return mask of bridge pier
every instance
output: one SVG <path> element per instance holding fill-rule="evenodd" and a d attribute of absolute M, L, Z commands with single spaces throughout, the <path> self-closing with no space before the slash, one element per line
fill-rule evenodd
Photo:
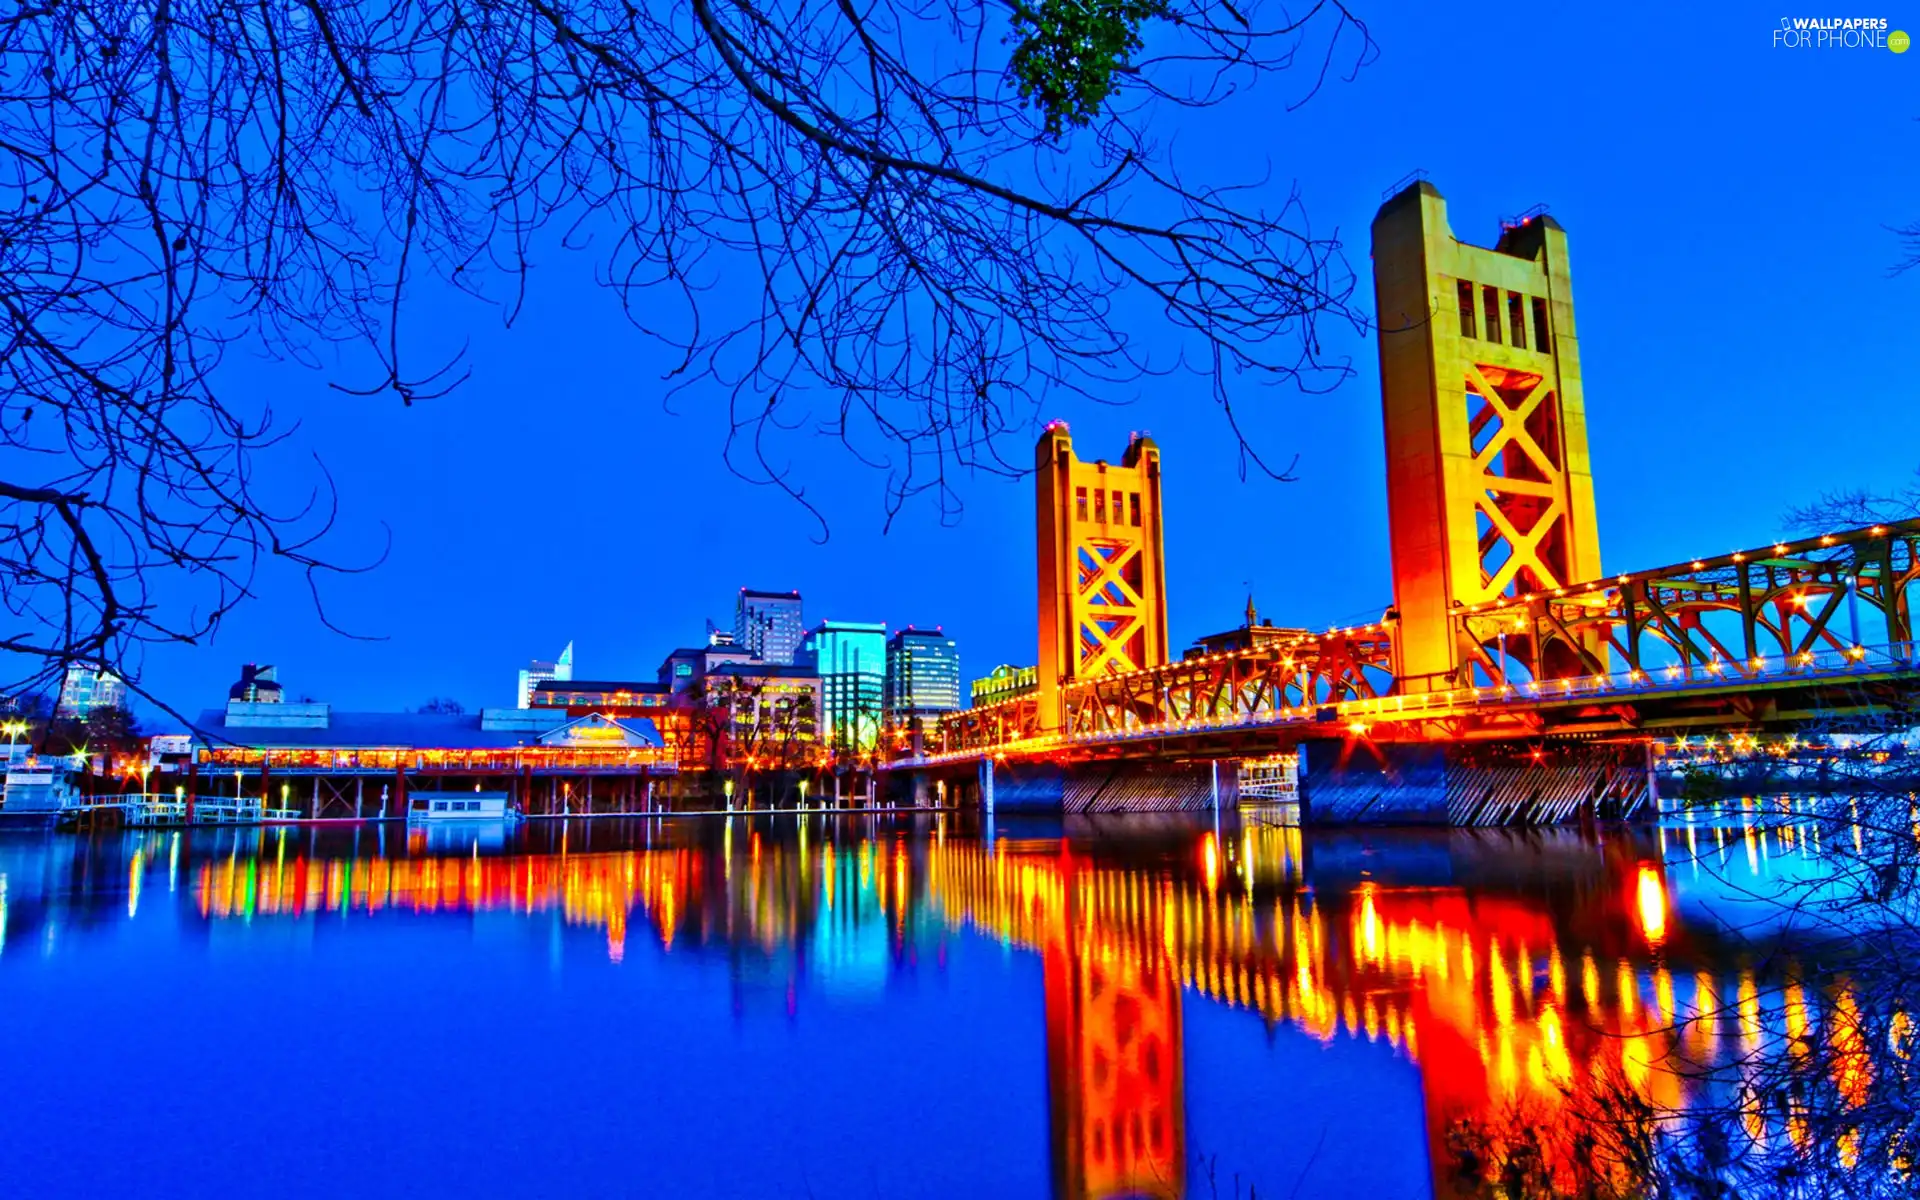
<path fill-rule="evenodd" d="M 896 807 L 907 806 L 924 809 L 944 807 L 951 785 L 932 772 L 924 771 L 906 772 L 904 779 L 897 773 L 880 779 L 880 789 L 887 803 Z"/>
<path fill-rule="evenodd" d="M 1237 775 L 1228 764 L 1199 763 L 1150 763 L 1111 761 L 1064 766 L 1050 763 L 1008 762 L 982 759 L 978 769 L 978 795 L 983 812 L 1063 813 L 1206 811 L 1238 802 Z"/>
<path fill-rule="evenodd" d="M 1543 747 L 1490 744 L 1379 743 L 1329 740 L 1303 744 L 1300 778 L 1301 819 L 1304 824 L 1439 825 L 1532 825 L 1557 823 L 1581 817 L 1628 818 L 1652 807 L 1656 798 L 1649 745 L 1636 743 L 1569 743 Z"/>

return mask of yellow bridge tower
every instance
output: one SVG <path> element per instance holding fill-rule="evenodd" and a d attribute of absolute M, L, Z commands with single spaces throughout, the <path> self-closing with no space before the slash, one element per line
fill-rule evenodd
<path fill-rule="evenodd" d="M 1401 691 L 1418 692 L 1469 682 L 1472 659 L 1486 650 L 1461 643 L 1453 616 L 1459 607 L 1541 593 L 1599 577 L 1601 569 L 1565 232 L 1544 213 L 1507 224 L 1493 249 L 1461 243 L 1450 229 L 1444 199 L 1431 184 L 1420 180 L 1385 201 L 1371 227 L 1387 456 L 1387 483 L 1395 610 L 1396 677 Z M 1544 674 L 1521 634 L 1499 651 Z"/>
<path fill-rule="evenodd" d="M 1168 661 L 1159 449 L 1149 438 L 1134 435 L 1118 467 L 1103 461 L 1088 463 L 1075 458 L 1067 425 L 1056 420 L 1047 427 L 1036 448 L 1039 650 L 1037 675 L 1038 725 L 1043 730 L 1060 729 L 1063 719 L 1060 687 L 1074 681 L 1161 665 Z"/>

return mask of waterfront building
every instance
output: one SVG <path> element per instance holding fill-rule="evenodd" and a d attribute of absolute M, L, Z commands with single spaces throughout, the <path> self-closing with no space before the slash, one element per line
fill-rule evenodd
<path fill-rule="evenodd" d="M 1303 628 L 1282 627 L 1260 622 L 1252 597 L 1249 594 L 1245 614 L 1246 620 L 1243 626 L 1214 634 L 1204 635 L 1183 653 L 1183 659 L 1194 659 L 1220 653 L 1230 653 L 1262 646 L 1300 640 L 1311 636 L 1309 631 Z"/>
<path fill-rule="evenodd" d="M 157 774 L 185 774 L 193 757 L 194 739 L 191 734 L 172 733 L 152 736 L 148 740 L 146 761 L 143 767 L 148 777 Z M 172 790 L 169 788 L 154 788 L 154 790 Z"/>
<path fill-rule="evenodd" d="M 664 683 L 632 681 L 567 681 L 551 680 L 538 684 L 532 694 L 529 707 L 578 709 L 624 715 L 647 715 L 652 711 L 668 707 L 672 699 L 672 689 Z"/>
<path fill-rule="evenodd" d="M 243 665 L 240 678 L 229 690 L 229 699 L 253 703 L 280 703 L 283 699 L 283 689 L 276 679 L 276 668 L 271 665 L 258 665 L 250 663 Z"/>
<path fill-rule="evenodd" d="M 58 716 L 86 720 L 95 709 L 121 708 L 125 706 L 126 690 L 124 682 L 110 671 L 75 666 L 68 668 L 64 677 L 56 710 Z"/>
<path fill-rule="evenodd" d="M 401 816 L 423 805 L 426 793 L 504 789 L 528 812 L 643 811 L 655 802 L 655 778 L 678 775 L 678 764 L 651 718 L 593 713 L 576 716 L 561 708 L 488 708 L 472 714 L 337 711 L 327 703 L 234 701 L 200 715 L 181 795 L 203 798 L 258 797 L 270 807 L 292 809 L 304 816 Z"/>
<path fill-rule="evenodd" d="M 876 623 L 824 621 L 808 633 L 800 652 L 800 661 L 819 672 L 822 698 L 821 720 L 823 737 L 837 753 L 869 752 L 877 745 L 884 709 L 887 640 L 885 624 Z"/>
<path fill-rule="evenodd" d="M 766 663 L 787 664 L 794 663 L 804 635 L 801 594 L 797 591 L 771 592 L 742 588 L 737 598 L 733 642 Z"/>
<path fill-rule="evenodd" d="M 1003 664 L 996 667 L 988 675 L 971 681 L 969 692 L 972 707 L 980 707 L 1031 694 L 1037 690 L 1037 668 L 1032 666 L 1022 667 Z"/>
<path fill-rule="evenodd" d="M 677 693 L 667 683 L 635 681 L 546 681 L 535 687 L 529 707 L 533 710 L 560 709 L 573 718 L 597 713 L 620 720 L 642 716 L 653 723 L 668 753 L 682 770 L 698 770 L 708 765 L 709 756 L 706 739 L 692 712 L 693 695 L 684 691 Z"/>
<path fill-rule="evenodd" d="M 778 769 L 802 768 L 813 764 L 822 729 L 823 679 L 812 667 L 802 664 L 777 664 L 748 661 L 719 664 L 705 674 L 698 686 L 694 722 L 709 740 L 712 767 L 747 765 Z"/>
<path fill-rule="evenodd" d="M 961 675 L 956 643 L 939 629 L 929 631 L 909 627 L 894 634 L 887 644 L 883 704 L 889 722 L 904 723 L 916 717 L 929 718 L 961 708 Z"/>
<path fill-rule="evenodd" d="M 573 644 L 571 640 L 560 655 L 553 661 L 534 660 L 518 675 L 518 707 L 522 709 L 530 707 L 533 689 L 544 681 L 571 681 L 573 668 Z"/>
<path fill-rule="evenodd" d="M 670 652 L 658 670 L 658 683 L 667 687 L 669 692 L 676 695 L 697 692 L 706 675 L 721 665 L 758 661 L 753 652 L 744 646 L 730 643 L 718 644 L 711 641 L 706 646 L 678 648 Z"/>

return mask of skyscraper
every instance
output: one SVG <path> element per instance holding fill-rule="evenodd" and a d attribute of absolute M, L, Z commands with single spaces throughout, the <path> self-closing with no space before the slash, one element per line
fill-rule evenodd
<path fill-rule="evenodd" d="M 742 588 L 737 599 L 734 634 L 736 643 L 764 662 L 780 664 L 793 664 L 805 632 L 800 592 L 765 592 Z"/>
<path fill-rule="evenodd" d="M 64 676 L 56 711 L 57 715 L 84 720 L 96 709 L 123 707 L 126 696 L 125 684 L 111 672 L 76 666 L 69 668 Z"/>
<path fill-rule="evenodd" d="M 529 708 L 534 689 L 539 683 L 551 681 L 571 681 L 573 664 L 573 644 L 570 640 L 560 655 L 554 661 L 531 660 L 527 669 L 519 671 L 517 708 Z"/>
<path fill-rule="evenodd" d="M 248 664 L 243 665 L 240 680 L 229 688 L 229 700 L 245 703 L 263 703 L 274 704 L 284 702 L 284 688 L 277 682 L 276 669 L 273 665 Z"/>
<path fill-rule="evenodd" d="M 930 717 L 961 708 L 961 679 L 959 658 L 954 640 L 939 630 L 928 631 L 908 627 L 895 634 L 887 643 L 884 699 L 884 712 L 890 720 L 903 722 L 914 717 Z"/>
<path fill-rule="evenodd" d="M 877 744 L 882 718 L 886 668 L 886 636 L 884 624 L 824 621 L 807 635 L 800 652 L 801 663 L 814 667 L 820 676 L 822 701 L 821 726 L 824 739 L 838 752 L 846 753 L 870 750 Z"/>

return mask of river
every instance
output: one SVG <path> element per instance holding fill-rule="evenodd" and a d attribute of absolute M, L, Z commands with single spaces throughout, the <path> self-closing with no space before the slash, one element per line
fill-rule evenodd
<path fill-rule="evenodd" d="M 1688 1085 L 1664 1065 L 1674 1053 L 1710 1060 L 1741 1023 L 1687 1017 L 1772 1003 L 1749 942 L 1725 929 L 1724 905 L 1750 881 L 1810 858 L 1806 837 L 1781 829 L 1696 829 L 1303 831 L 1271 815 L 984 822 L 964 816 L 684 818 L 410 830 L 400 824 L 112 834 L 0 833 L 0 1058 L 8 1083 L 0 1162 L 36 1195 L 582 1195 L 794 1197 L 1428 1197 L 1453 1187 L 1460 1128 L 1518 1118 L 1547 1131 L 1598 1080 L 1619 1080 L 1659 1105 L 1685 1106 Z"/>

